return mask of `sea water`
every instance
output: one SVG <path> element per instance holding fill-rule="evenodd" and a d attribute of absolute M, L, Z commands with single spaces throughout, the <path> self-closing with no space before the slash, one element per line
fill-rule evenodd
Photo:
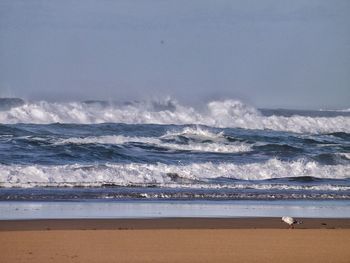
<path fill-rule="evenodd" d="M 46 204 L 80 202 L 110 203 L 125 202 L 154 204 L 175 202 L 180 204 L 201 202 L 237 205 L 253 204 L 257 206 L 263 202 L 281 202 L 287 206 L 294 202 L 305 208 L 312 202 L 320 204 L 331 201 L 331 207 L 348 207 L 350 200 L 350 110 L 332 111 L 321 110 L 315 111 L 257 109 L 235 100 L 213 101 L 202 107 L 187 106 L 170 99 L 159 101 L 133 101 L 129 102 L 99 101 L 70 102 L 66 103 L 39 101 L 26 101 L 19 99 L 0 99 L 0 197 L 2 214 L 7 211 L 3 205 L 33 202 L 42 202 Z M 209 210 L 220 207 L 209 205 Z M 152 210 L 152 205 L 148 205 L 148 209 Z"/>

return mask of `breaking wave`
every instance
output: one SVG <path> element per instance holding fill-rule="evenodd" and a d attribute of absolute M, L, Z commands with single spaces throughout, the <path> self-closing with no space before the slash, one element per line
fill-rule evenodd
<path fill-rule="evenodd" d="M 341 179 L 346 179 L 350 178 L 350 166 L 342 165 L 320 165 L 315 162 L 306 162 L 302 160 L 290 162 L 281 161 L 277 159 L 271 159 L 263 163 L 240 164 L 226 163 L 215 164 L 211 162 L 203 163 L 195 163 L 187 165 L 147 164 L 132 163 L 126 164 L 80 165 L 82 164 L 53 166 L 35 165 L 0 165 L 0 186 L 5 187 L 19 187 L 52 186 L 58 187 L 65 186 L 100 186 L 107 185 L 130 186 L 134 185 L 139 186 L 156 185 L 162 187 L 184 187 L 188 186 L 196 188 L 201 187 L 205 188 L 210 186 L 213 179 L 225 178 L 229 180 L 264 180 L 282 178 L 300 178 Z"/>
<path fill-rule="evenodd" d="M 294 115 L 288 117 L 275 115 L 265 116 L 256 109 L 236 100 L 214 101 L 207 104 L 205 109 L 201 111 L 191 107 L 187 107 L 169 99 L 164 101 L 159 101 L 122 103 L 114 103 L 94 101 L 82 102 L 60 103 L 51 103 L 43 101 L 37 102 L 29 102 L 22 104 L 16 104 L 11 107 L 4 110 L 0 111 L 0 123 L 10 124 L 19 123 L 33 123 L 37 124 L 60 123 L 72 123 L 83 124 L 106 123 L 149 124 L 198 124 L 223 128 L 227 127 L 234 128 L 255 129 L 262 130 L 267 129 L 279 131 L 286 131 L 300 133 L 317 133 L 350 132 L 350 116 L 321 117 L 317 117 Z"/>
<path fill-rule="evenodd" d="M 184 128 L 183 132 L 168 132 L 164 135 L 158 138 L 152 137 L 134 137 L 119 135 L 96 136 L 84 137 L 85 138 L 74 137 L 66 139 L 60 139 L 54 143 L 57 144 L 115 144 L 119 145 L 131 143 L 142 143 L 172 150 L 187 151 L 206 152 L 227 153 L 246 152 L 251 150 L 251 146 L 247 144 L 243 143 L 230 142 L 224 137 L 222 133 L 216 134 L 206 130 L 198 128 Z"/>

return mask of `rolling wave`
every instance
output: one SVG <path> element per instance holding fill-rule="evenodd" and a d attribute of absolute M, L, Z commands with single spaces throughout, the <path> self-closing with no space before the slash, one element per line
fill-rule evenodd
<path fill-rule="evenodd" d="M 76 138 L 72 138 L 60 140 L 57 144 L 118 144 L 138 143 L 142 143 L 154 146 L 171 150 L 188 151 L 206 152 L 227 153 L 245 152 L 250 151 L 251 147 L 249 145 L 241 143 L 242 144 L 227 145 L 229 144 L 205 143 L 196 143 L 192 142 L 188 144 L 179 144 L 162 142 L 162 140 L 156 138 L 146 137 L 130 137 L 119 135 L 115 136 L 104 136 L 96 137 Z"/>
<path fill-rule="evenodd" d="M 223 135 L 223 133 L 216 134 L 204 129 L 196 128 L 184 128 L 182 132 L 168 132 L 164 135 L 158 138 L 152 137 L 134 137 L 119 135 L 95 136 L 91 136 L 82 138 L 76 137 L 58 140 L 55 144 L 115 144 L 119 145 L 131 143 L 141 143 L 155 146 L 156 147 L 164 148 L 172 150 L 204 152 L 223 153 L 227 153 L 246 152 L 251 150 L 250 145 L 243 143 L 230 143 Z"/>
<path fill-rule="evenodd" d="M 280 178 L 300 178 L 310 177 L 324 179 L 350 179 L 350 166 L 346 165 L 321 165 L 314 162 L 308 162 L 301 160 L 289 162 L 281 161 L 277 159 L 271 159 L 263 163 L 240 164 L 226 163 L 222 163 L 216 164 L 211 162 L 203 163 L 194 163 L 186 165 L 148 164 L 133 163 L 123 164 L 83 165 L 82 164 L 51 166 L 39 165 L 0 165 L 0 186 L 5 187 L 18 187 L 53 186 L 57 187 L 66 186 L 102 186 L 107 184 L 122 186 L 131 186 L 135 185 L 140 186 L 155 185 L 161 187 L 180 187 L 188 186 L 196 188 L 199 187 L 209 187 L 211 180 L 221 178 L 244 180 L 266 180 Z"/>
<path fill-rule="evenodd" d="M 199 124 L 213 127 L 226 128 L 239 128 L 248 129 L 286 131 L 300 133 L 334 133 L 339 132 L 350 133 L 350 117 L 346 115 L 342 115 L 333 117 L 317 117 L 294 115 L 288 117 L 276 115 L 265 116 L 256 109 L 245 104 L 239 101 L 232 100 L 218 101 L 213 101 L 207 104 L 205 110 L 199 111 L 192 107 L 188 107 L 181 105 L 175 101 L 169 100 L 159 102 L 155 101 L 145 102 L 120 103 L 94 102 L 49 103 L 44 101 L 19 104 L 4 110 L 0 111 L 0 123 L 12 124 L 19 123 L 33 123 L 38 124 L 61 123 L 91 124 L 100 123 L 154 124 Z"/>

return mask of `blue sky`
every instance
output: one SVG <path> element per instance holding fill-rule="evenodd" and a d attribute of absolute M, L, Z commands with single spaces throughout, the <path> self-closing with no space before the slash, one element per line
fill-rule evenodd
<path fill-rule="evenodd" d="M 348 108 L 350 100 L 350 0 L 321 1 L 241 0 L 237 1 L 179 0 L 99 1 L 95 0 L 57 1 L 33 1 L 1 0 L 0 5 L 0 96 L 12 96 L 30 99 L 63 100 L 106 99 L 123 100 L 170 96 L 186 103 L 199 103 L 211 100 L 228 98 L 239 99 L 259 107 L 314 108 Z"/>

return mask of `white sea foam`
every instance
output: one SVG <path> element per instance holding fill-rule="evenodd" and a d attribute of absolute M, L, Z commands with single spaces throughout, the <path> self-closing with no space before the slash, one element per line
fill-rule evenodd
<path fill-rule="evenodd" d="M 194 151 L 201 152 L 218 152 L 227 153 L 246 152 L 251 150 L 251 147 L 249 145 L 242 143 L 231 144 L 205 143 L 207 142 L 199 143 L 191 142 L 188 144 L 183 144 L 169 143 L 163 142 L 159 139 L 150 137 L 130 137 L 118 135 L 119 136 L 102 136 L 96 137 L 74 138 L 64 139 L 57 142 L 57 144 L 66 144 L 70 143 L 75 144 L 115 144 L 119 145 L 130 143 L 143 143 L 172 150 Z"/>
<path fill-rule="evenodd" d="M 318 117 L 296 116 L 287 117 L 279 116 L 262 116 L 259 111 L 254 108 L 235 100 L 215 101 L 208 103 L 205 111 L 199 111 L 191 107 L 186 107 L 170 100 L 161 103 L 157 102 L 131 103 L 126 105 L 108 104 L 90 104 L 77 102 L 67 103 L 50 103 L 46 101 L 26 103 L 20 106 L 10 108 L 10 110 L 0 111 L 0 123 L 54 123 L 58 122 L 63 123 L 73 123 L 84 124 L 111 122 L 111 123 L 146 124 L 199 124 L 217 127 L 227 127 L 251 129 L 268 129 L 282 131 L 288 131 L 300 133 L 319 133 L 342 132 L 350 132 L 350 116 L 324 117 Z"/>
<path fill-rule="evenodd" d="M 290 162 L 286 162 L 275 159 L 272 159 L 264 163 L 239 164 L 227 163 L 215 164 L 210 162 L 204 163 L 197 163 L 185 165 L 147 164 L 132 163 L 130 164 L 110 164 L 85 166 L 80 164 L 70 165 L 51 166 L 37 165 L 0 165 L 0 186 L 5 187 L 59 186 L 72 186 L 76 185 L 85 186 L 99 186 L 105 184 L 113 184 L 125 186 L 130 185 L 144 185 L 155 184 L 161 186 L 179 186 L 204 187 L 212 179 L 224 177 L 225 178 L 248 180 L 260 180 L 276 178 L 312 176 L 313 177 L 324 178 L 341 179 L 350 178 L 350 165 L 320 165 L 315 162 L 306 162 L 302 160 Z"/>
<path fill-rule="evenodd" d="M 159 144 L 160 140 L 156 138 L 150 137 L 132 137 L 120 135 L 109 135 L 105 136 L 91 136 L 82 138 L 78 137 L 74 137 L 65 139 L 60 139 L 55 142 L 55 144 L 118 144 L 122 144 L 134 142 L 140 143 L 155 144 Z"/>
<path fill-rule="evenodd" d="M 186 127 L 180 131 L 169 131 L 164 135 L 160 138 L 167 139 L 171 139 L 178 140 L 179 137 L 185 137 L 192 140 L 197 141 L 207 141 L 222 142 L 226 142 L 227 140 L 223 132 L 215 133 L 210 131 L 206 129 L 201 128 L 197 126 L 196 128 Z"/>
<path fill-rule="evenodd" d="M 152 137 L 134 137 L 119 135 L 98 136 L 83 137 L 85 138 L 74 137 L 66 139 L 60 139 L 53 143 L 58 144 L 114 144 L 119 145 L 131 143 L 142 143 L 172 150 L 194 151 L 201 152 L 216 152 L 227 153 L 246 152 L 251 150 L 251 146 L 245 143 L 236 143 L 228 142 L 222 133 L 214 133 L 204 129 L 198 128 L 185 128 L 181 131 L 168 132 L 164 135 L 158 138 Z M 189 139 L 189 142 L 185 143 L 175 143 L 179 141 L 179 136 Z M 175 142 L 167 142 L 172 140 Z"/>

